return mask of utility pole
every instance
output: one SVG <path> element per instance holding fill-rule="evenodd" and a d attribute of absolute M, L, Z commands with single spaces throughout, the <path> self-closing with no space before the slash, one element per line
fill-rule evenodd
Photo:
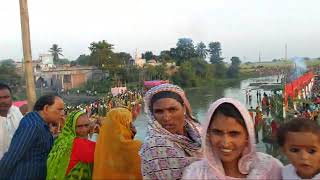
<path fill-rule="evenodd" d="M 261 52 L 259 50 L 259 63 L 261 63 Z"/>
<path fill-rule="evenodd" d="M 285 44 L 285 60 L 287 60 L 287 44 Z"/>
<path fill-rule="evenodd" d="M 32 65 L 31 45 L 30 40 L 30 39 L 29 18 L 27 0 L 19 0 L 20 4 L 20 9 L 21 27 L 22 39 L 23 49 L 25 73 L 26 83 L 26 90 L 28 105 L 28 111 L 32 111 L 34 105 L 36 100 L 35 88 L 34 81 Z"/>

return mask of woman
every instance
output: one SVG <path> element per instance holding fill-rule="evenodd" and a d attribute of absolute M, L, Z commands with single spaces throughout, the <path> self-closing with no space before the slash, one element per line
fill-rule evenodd
<path fill-rule="evenodd" d="M 114 108 L 107 114 L 107 118 L 103 122 L 98 139 L 96 148 L 95 153 L 95 159 L 93 175 L 93 179 L 107 179 L 105 178 L 114 179 L 142 179 L 140 167 L 141 161 L 138 152 L 140 148 L 142 143 L 137 140 L 133 140 L 135 132 L 132 128 L 132 116 L 130 111 L 124 108 Z"/>
<path fill-rule="evenodd" d="M 194 163 L 189 166 L 184 173 L 183 179 L 235 179 L 239 178 L 244 179 L 281 179 L 281 170 L 282 164 L 276 159 L 269 155 L 262 153 L 256 151 L 255 143 L 254 124 L 246 108 L 236 100 L 229 98 L 222 98 L 213 103 L 210 108 L 208 114 L 208 118 L 204 128 L 202 140 L 204 151 L 204 159 Z"/>
<path fill-rule="evenodd" d="M 202 157 L 201 144 L 197 121 L 191 116 L 191 108 L 183 90 L 179 87 L 171 84 L 164 84 L 151 88 L 145 95 L 145 113 L 149 116 L 149 120 L 147 136 L 140 151 L 140 155 L 142 159 L 142 173 L 144 179 L 180 179 L 183 171 L 185 167 Z"/>
<path fill-rule="evenodd" d="M 47 164 L 47 179 L 62 179 L 67 178 L 82 179 L 91 179 L 92 173 L 92 165 L 94 157 L 95 142 L 87 140 L 88 136 L 90 123 L 88 118 L 85 112 L 80 111 L 76 111 L 70 113 L 67 118 L 65 125 L 62 130 L 62 131 L 57 138 L 54 143 L 54 145 L 48 157 Z"/>

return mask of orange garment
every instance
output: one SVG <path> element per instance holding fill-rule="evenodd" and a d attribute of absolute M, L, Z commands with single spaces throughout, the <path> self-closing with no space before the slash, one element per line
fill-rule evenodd
<path fill-rule="evenodd" d="M 141 161 L 138 152 L 140 148 L 142 143 L 137 140 L 133 140 L 134 135 L 130 127 L 132 120 L 132 115 L 130 111 L 124 108 L 115 108 L 110 111 L 105 119 L 104 119 L 96 145 L 94 161 L 93 179 L 142 179 L 141 170 Z"/>

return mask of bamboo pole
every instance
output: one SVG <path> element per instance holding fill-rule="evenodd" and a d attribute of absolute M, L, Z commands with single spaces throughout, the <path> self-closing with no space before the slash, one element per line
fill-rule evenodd
<path fill-rule="evenodd" d="M 32 111 L 32 109 L 35 103 L 36 99 L 35 86 L 33 74 L 32 63 L 31 47 L 30 38 L 29 20 L 28 9 L 27 0 L 19 0 L 20 2 L 20 13 L 21 23 L 22 43 L 23 47 L 24 63 L 25 72 L 26 86 L 26 92 L 28 104 L 28 111 Z"/>

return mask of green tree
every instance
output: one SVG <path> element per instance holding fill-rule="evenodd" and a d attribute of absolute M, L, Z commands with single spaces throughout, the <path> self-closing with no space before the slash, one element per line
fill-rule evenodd
<path fill-rule="evenodd" d="M 170 55 L 170 51 L 166 50 L 162 51 L 161 51 L 159 56 L 159 60 L 162 62 L 168 62 L 173 59 L 171 57 Z"/>
<path fill-rule="evenodd" d="M 196 48 L 196 52 L 195 52 L 197 56 L 198 57 L 202 58 L 204 60 L 206 59 L 208 52 L 207 48 L 206 50 L 206 45 L 202 42 L 201 42 L 197 44 Z"/>
<path fill-rule="evenodd" d="M 104 41 L 95 42 L 91 43 L 89 48 L 91 52 L 90 65 L 93 65 L 99 67 L 100 69 L 107 70 L 105 69 L 110 70 L 113 66 L 113 62 L 112 64 L 111 59 L 114 54 L 112 50 L 113 50 L 113 45 L 108 43 L 107 41 L 103 40 Z"/>
<path fill-rule="evenodd" d="M 4 60 L 0 62 L 0 81 L 5 83 L 9 85 L 10 87 L 14 87 L 20 85 L 21 83 L 21 77 L 17 74 L 16 69 L 16 67 L 14 61 L 10 59 L 6 60 Z"/>
<path fill-rule="evenodd" d="M 209 46 L 209 49 L 208 49 L 210 56 L 210 61 L 213 65 L 214 64 L 222 63 L 223 59 L 222 57 L 221 59 L 221 46 L 220 42 L 210 42 L 208 46 Z"/>
<path fill-rule="evenodd" d="M 208 80 L 212 78 L 212 72 L 210 66 L 211 65 L 207 63 L 209 62 L 203 60 L 202 58 L 198 57 L 196 58 L 194 58 L 190 59 L 191 64 L 194 69 L 196 75 L 203 80 Z"/>
<path fill-rule="evenodd" d="M 193 40 L 189 38 L 180 38 L 177 43 L 176 45 L 177 47 L 175 49 L 175 55 L 174 55 L 177 61 L 177 65 L 179 65 L 197 55 L 195 53 L 195 48 L 193 42 Z"/>
<path fill-rule="evenodd" d="M 53 62 L 54 64 L 58 64 L 60 58 L 59 57 L 59 56 L 63 56 L 62 52 L 62 48 L 58 47 L 58 46 L 57 44 L 53 44 L 49 51 L 52 55 L 53 57 Z"/>
<path fill-rule="evenodd" d="M 90 64 L 90 56 L 88 55 L 83 54 L 81 55 L 76 59 L 76 63 L 80 65 L 85 66 Z"/>
<path fill-rule="evenodd" d="M 176 84 L 177 84 L 183 87 L 193 87 L 197 86 L 199 82 L 193 66 L 191 62 L 186 62 L 181 64 L 178 72 L 173 75 L 172 79 L 175 85 Z"/>
<path fill-rule="evenodd" d="M 153 59 L 154 59 L 154 55 L 153 55 L 152 51 L 146 51 L 144 55 L 144 59 L 146 59 L 146 61 Z"/>
<path fill-rule="evenodd" d="M 228 77 L 233 78 L 238 77 L 239 73 L 239 67 L 241 63 L 241 61 L 239 57 L 235 57 L 235 56 L 231 58 L 231 63 L 232 61 L 230 68 L 229 66 L 228 71 L 227 73 Z"/>
<path fill-rule="evenodd" d="M 130 60 L 131 58 L 132 60 L 132 56 L 128 53 L 124 52 L 118 52 L 120 53 L 115 53 L 115 59 L 116 57 L 118 62 L 119 61 L 117 64 L 128 65 Z"/>

